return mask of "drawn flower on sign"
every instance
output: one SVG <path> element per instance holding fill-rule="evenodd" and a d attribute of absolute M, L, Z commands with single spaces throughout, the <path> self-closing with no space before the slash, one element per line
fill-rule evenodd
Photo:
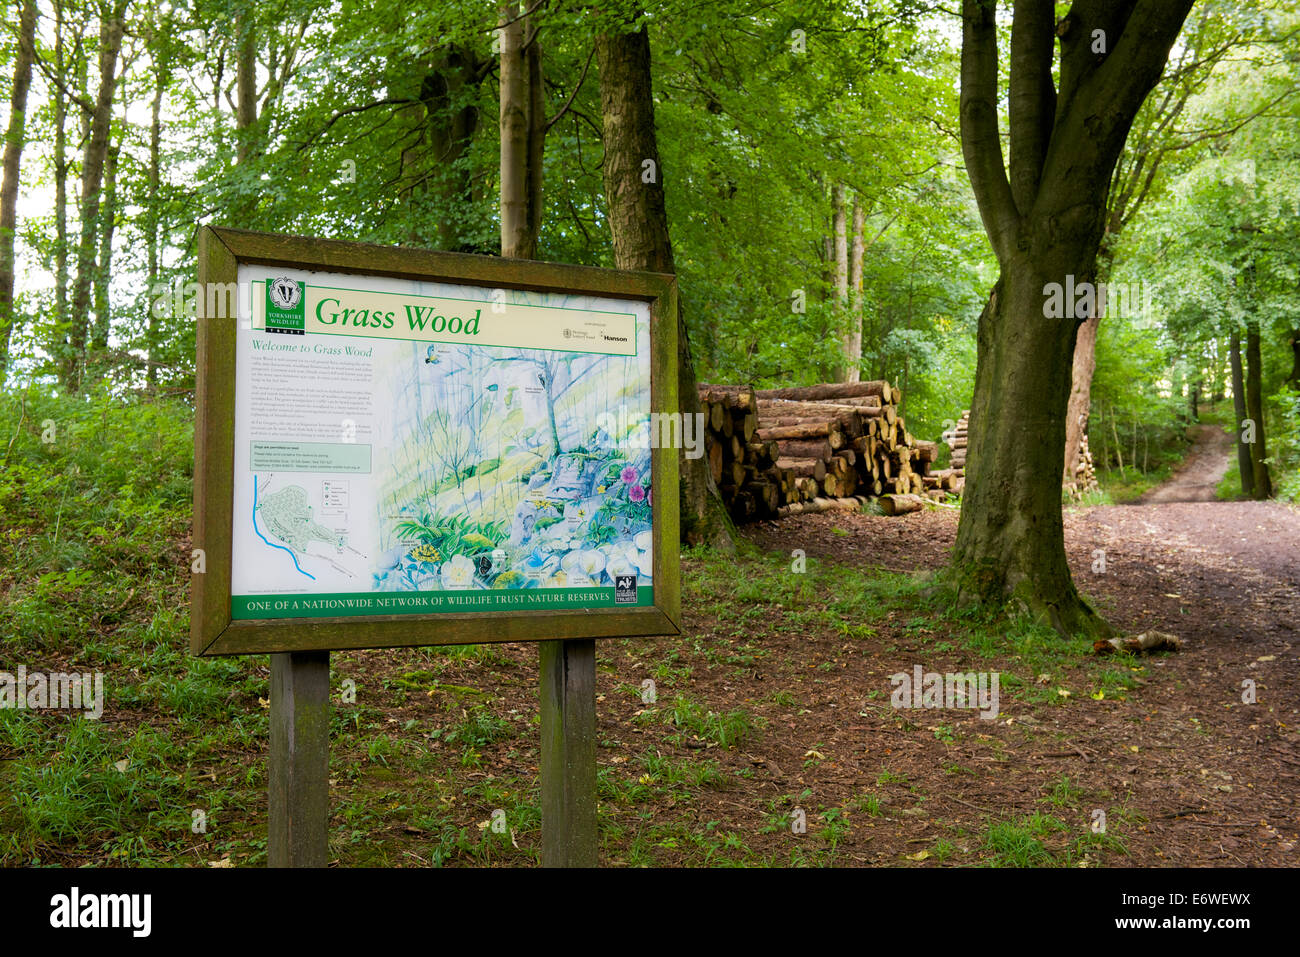
<path fill-rule="evenodd" d="M 622 481 L 627 485 L 632 485 L 637 479 L 637 473 L 635 469 L 629 466 L 623 469 L 621 476 Z"/>
<path fill-rule="evenodd" d="M 474 563 L 463 555 L 458 555 L 442 565 L 441 572 L 442 585 L 444 589 L 464 589 L 470 587 L 476 570 Z"/>
<path fill-rule="evenodd" d="M 638 485 L 633 485 L 629 491 L 629 499 L 633 502 L 639 503 L 645 500 L 647 492 L 645 487 Z"/>

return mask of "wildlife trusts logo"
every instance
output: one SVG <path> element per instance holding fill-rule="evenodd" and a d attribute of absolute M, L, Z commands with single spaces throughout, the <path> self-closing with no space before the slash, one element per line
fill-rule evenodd
<path fill-rule="evenodd" d="M 615 579 L 615 604 L 637 604 L 637 575 L 618 575 Z"/>

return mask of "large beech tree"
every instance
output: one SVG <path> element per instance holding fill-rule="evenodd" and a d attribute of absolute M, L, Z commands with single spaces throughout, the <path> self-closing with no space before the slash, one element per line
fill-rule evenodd
<path fill-rule="evenodd" d="M 599 68 L 604 152 L 603 172 L 615 263 L 618 268 L 676 273 L 668 225 L 654 115 L 649 37 L 643 26 L 630 32 L 611 29 L 597 37 L 596 51 Z M 712 481 L 705 457 L 687 459 L 684 448 L 679 455 L 683 540 L 692 543 L 706 542 L 723 547 L 732 547 L 731 526 Z M 700 413 L 697 384 L 685 321 L 678 312 L 678 379 L 679 405 L 683 416 Z"/>
<path fill-rule="evenodd" d="M 1109 634 L 1110 626 L 1085 603 L 1074 586 L 1065 556 L 1060 485 L 1072 359 L 1078 325 L 1090 312 L 1086 303 L 1066 312 L 1079 318 L 1053 319 L 1045 317 L 1045 290 L 1051 283 L 1085 282 L 1094 274 L 1111 181 L 1135 115 L 1158 80 L 1193 0 L 1077 0 L 1058 23 L 1052 5 L 1038 0 L 1015 0 L 1011 26 L 1008 98 L 1009 164 L 1004 159 L 999 124 L 998 24 L 996 0 L 963 0 L 960 114 L 963 153 L 984 226 L 1001 272 L 978 321 L 978 352 L 966 490 L 952 566 L 962 598 L 987 603 L 1016 602 L 1063 633 Z"/>

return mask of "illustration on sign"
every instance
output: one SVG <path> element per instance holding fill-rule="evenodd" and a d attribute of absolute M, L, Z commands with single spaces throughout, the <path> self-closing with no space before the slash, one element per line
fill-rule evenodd
<path fill-rule="evenodd" d="M 650 397 L 649 309 L 639 301 L 285 270 L 243 265 L 238 277 L 253 288 L 237 339 L 232 618 L 252 619 L 535 609 L 574 609 L 653 604 Z"/>

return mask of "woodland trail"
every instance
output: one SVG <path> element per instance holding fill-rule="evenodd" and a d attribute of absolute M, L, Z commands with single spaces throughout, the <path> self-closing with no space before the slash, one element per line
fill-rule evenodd
<path fill-rule="evenodd" d="M 1042 709 L 1037 717 L 1090 757 L 1036 765 L 1027 752 L 1012 764 L 1068 772 L 1082 788 L 1107 791 L 1144 819 L 1128 840 L 1129 863 L 1137 865 L 1298 865 L 1300 771 L 1300 510 L 1275 502 L 1164 501 L 1065 511 L 1065 546 L 1075 583 L 1125 635 L 1155 630 L 1176 634 L 1184 642 L 1181 652 L 1140 659 L 1143 686 L 1120 700 L 1084 701 L 1068 716 Z M 890 518 L 852 513 L 806 515 L 757 526 L 750 534 L 761 547 L 785 550 L 799 546 L 808 554 L 859 567 L 907 571 L 936 569 L 948 560 L 959 520 L 957 511 L 937 510 Z M 986 807 L 1000 800 L 991 782 L 973 781 L 962 799 Z M 1204 472 L 1193 481 L 1171 481 L 1165 495 L 1203 494 Z M 1195 450 L 1204 457 L 1221 456 L 1212 437 Z M 1256 695 L 1255 704 L 1242 700 L 1249 689 Z"/>
<path fill-rule="evenodd" d="M 1193 447 L 1180 467 L 1169 480 L 1146 494 L 1134 504 L 1147 504 L 1181 502 L 1215 502 L 1217 486 L 1227 472 L 1233 450 L 1233 434 L 1218 426 L 1202 424 L 1190 427 L 1189 431 L 1195 441 Z"/>

